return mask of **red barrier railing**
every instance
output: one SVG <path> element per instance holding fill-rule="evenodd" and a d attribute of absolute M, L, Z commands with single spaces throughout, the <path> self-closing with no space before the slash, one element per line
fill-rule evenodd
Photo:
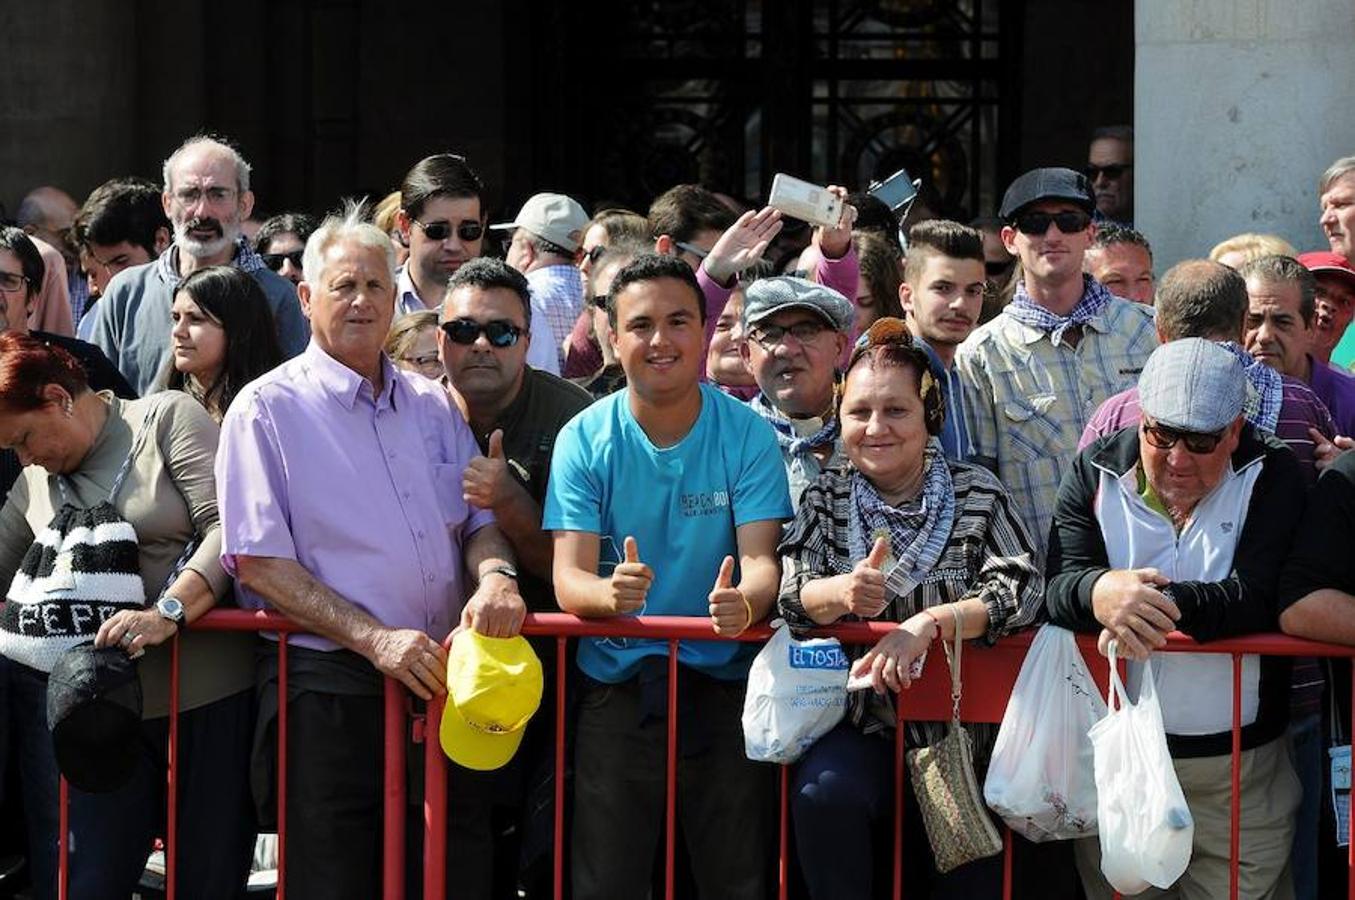
<path fill-rule="evenodd" d="M 556 703 L 553 896 L 564 897 L 566 696 L 566 643 L 570 638 L 601 636 L 664 640 L 669 646 L 664 895 L 671 900 L 675 891 L 678 644 L 684 640 L 714 640 L 709 619 L 659 616 L 590 621 L 566 614 L 529 614 L 522 633 L 557 639 Z M 1230 898 L 1237 899 L 1240 844 L 1241 666 L 1243 655 L 1353 657 L 1355 648 L 1270 634 L 1199 644 L 1184 635 L 1172 634 L 1165 651 L 1230 654 L 1233 662 L 1231 856 Z M 383 900 L 404 900 L 406 738 L 412 725 L 407 693 L 396 680 L 385 679 L 385 760 L 384 775 Z M 446 885 L 445 857 L 448 761 L 436 740 L 445 696 L 428 702 L 425 716 L 413 716 L 414 738 L 425 745 L 423 897 L 443 899 Z M 1033 635 L 1025 632 L 963 656 L 965 683 L 985 685 L 983 690 L 965 690 L 961 704 L 962 721 L 999 723 Z M 951 713 L 949 676 L 941 665 L 929 663 L 898 704 L 895 755 L 896 771 L 904 770 L 904 720 L 948 721 Z M 277 899 L 286 900 L 287 643 L 278 641 L 278 836 Z M 216 609 L 192 625 L 195 630 L 297 632 L 302 630 L 279 614 Z M 176 898 L 177 712 L 170 713 L 165 897 Z M 785 900 L 789 880 L 788 767 L 780 771 L 779 896 Z M 873 643 L 897 626 L 891 623 L 855 622 L 815 631 L 854 644 Z M 893 897 L 903 897 L 903 778 L 895 778 Z M 67 784 L 61 779 L 58 898 L 66 900 L 69 888 Z M 1104 694 L 1108 679 L 1107 666 L 1096 650 L 1094 637 L 1083 635 L 1077 639 L 1095 680 Z M 1011 832 L 1004 829 L 1003 898 L 1010 898 L 1012 889 Z M 178 710 L 179 650 L 176 639 L 171 650 L 171 710 Z M 728 640 L 763 642 L 772 631 L 764 624 Z M 1355 843 L 1348 853 L 1348 900 L 1355 900 Z M 1355 721 L 1355 677 L 1352 673 L 1352 717 Z M 1355 834 L 1355 804 L 1350 823 Z"/>

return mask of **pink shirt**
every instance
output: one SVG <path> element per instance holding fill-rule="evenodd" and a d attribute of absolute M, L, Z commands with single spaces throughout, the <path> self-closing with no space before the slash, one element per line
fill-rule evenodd
<path fill-rule="evenodd" d="M 248 385 L 233 403 L 224 420 L 216 470 L 221 522 L 223 567 L 234 575 L 239 555 L 295 559 L 317 579 L 388 626 L 418 629 L 441 641 L 455 624 L 465 600 L 462 544 L 472 533 L 494 520 L 490 512 L 467 505 L 462 496 L 462 471 L 478 450 L 467 424 L 452 411 L 444 391 L 433 381 L 397 370 L 383 355 L 384 390 L 374 397 L 371 383 L 324 352 L 312 341 L 304 353 Z M 335 643 L 313 636 L 300 636 L 292 643 L 322 650 L 336 649 Z M 262 608 L 265 601 L 236 586 L 242 607 Z"/>
<path fill-rule="evenodd" d="M 28 319 L 29 329 L 53 333 L 68 337 L 74 337 L 74 325 L 70 299 L 65 259 L 57 249 L 35 237 L 29 236 L 41 255 L 45 268 L 44 277 Z"/>

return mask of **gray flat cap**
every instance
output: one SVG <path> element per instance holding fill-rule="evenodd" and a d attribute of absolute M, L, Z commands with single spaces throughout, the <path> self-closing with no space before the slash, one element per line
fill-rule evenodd
<path fill-rule="evenodd" d="M 777 276 L 757 280 L 746 289 L 743 311 L 743 323 L 746 328 L 777 312 L 800 307 L 818 313 L 837 331 L 847 333 L 853 325 L 855 313 L 852 302 L 835 290 L 802 278 L 787 276 Z"/>
<path fill-rule="evenodd" d="M 1097 206 L 1094 191 L 1086 176 L 1071 169 L 1056 167 L 1045 167 L 1029 171 L 1020 176 L 1006 189 L 1000 208 L 999 217 L 1008 222 L 1024 207 L 1042 200 L 1065 200 L 1081 206 L 1088 214 L 1092 214 Z"/>
<path fill-rule="evenodd" d="M 1158 423 L 1178 430 L 1201 433 L 1218 433 L 1243 414 L 1248 381 L 1244 367 L 1239 359 L 1221 346 L 1200 338 L 1184 338 L 1159 346 L 1149 357 L 1139 378 L 1140 405 L 1143 413 Z"/>

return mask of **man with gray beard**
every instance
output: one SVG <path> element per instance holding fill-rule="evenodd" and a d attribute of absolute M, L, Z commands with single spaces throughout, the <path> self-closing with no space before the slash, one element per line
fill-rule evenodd
<path fill-rule="evenodd" d="M 157 389 L 170 356 L 170 309 L 178 282 L 196 270 L 215 265 L 232 265 L 254 278 L 262 288 L 274 316 L 281 348 L 287 357 L 298 355 L 306 346 L 311 334 L 292 283 L 268 269 L 241 232 L 241 222 L 251 214 L 255 198 L 249 188 L 250 166 L 232 146 L 200 134 L 187 140 L 164 162 L 162 203 L 174 231 L 174 242 L 156 261 L 122 271 L 112 280 L 95 310 L 90 340 L 108 356 L 137 391 L 143 396 Z"/>

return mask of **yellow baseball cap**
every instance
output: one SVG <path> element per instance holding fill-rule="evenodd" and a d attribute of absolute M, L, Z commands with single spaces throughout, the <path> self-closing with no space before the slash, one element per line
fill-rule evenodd
<path fill-rule="evenodd" d="M 543 672 L 541 662 L 524 637 L 493 638 L 465 629 L 454 637 L 448 656 L 447 686 L 448 696 L 442 716 L 439 736 L 442 749 L 453 762 L 471 770 L 488 771 L 503 767 L 518 750 L 527 724 L 540 705 L 543 692 Z"/>

